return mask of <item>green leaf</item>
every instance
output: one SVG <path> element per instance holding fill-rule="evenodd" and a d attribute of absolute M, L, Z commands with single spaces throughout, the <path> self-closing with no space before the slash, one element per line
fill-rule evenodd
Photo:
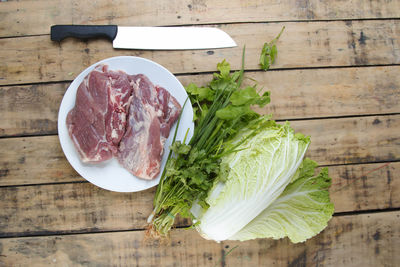
<path fill-rule="evenodd" d="M 194 83 L 190 83 L 187 87 L 186 85 L 186 90 L 190 95 L 195 96 L 196 96 L 196 100 L 200 102 L 204 100 L 212 101 L 214 98 L 214 91 L 211 89 L 207 87 L 197 87 Z"/>
<path fill-rule="evenodd" d="M 196 84 L 192 83 L 188 84 L 185 88 L 186 92 L 190 94 L 194 94 L 194 92 L 196 92 L 198 87 L 197 86 Z"/>
<path fill-rule="evenodd" d="M 262 96 L 254 103 L 258 105 L 261 107 L 263 107 L 267 104 L 270 103 L 270 93 L 271 92 L 268 91 L 264 92 Z"/>
<path fill-rule="evenodd" d="M 241 71 L 236 71 L 232 74 L 231 79 L 232 81 L 236 81 L 240 82 L 238 80 L 243 76 L 243 72 Z"/>
<path fill-rule="evenodd" d="M 229 79 L 230 77 L 230 64 L 224 59 L 223 61 L 217 64 L 217 68 L 220 72 L 220 73 L 219 77 L 225 79 Z"/>
<path fill-rule="evenodd" d="M 235 91 L 230 98 L 232 105 L 236 106 L 245 105 L 252 105 L 256 104 L 262 107 L 270 102 L 270 92 L 266 92 L 262 95 L 260 96 L 257 92 L 255 88 L 249 86 L 242 90 Z"/>
<path fill-rule="evenodd" d="M 181 141 L 175 141 L 170 147 L 171 150 L 176 154 L 182 154 L 184 155 L 189 153 L 191 148 L 191 146 L 190 145 L 182 144 Z"/>
<path fill-rule="evenodd" d="M 284 26 L 278 35 L 278 36 L 274 38 L 271 42 L 267 43 L 264 43 L 261 53 L 260 58 L 259 64 L 264 71 L 268 70 L 273 63 L 274 63 L 278 52 L 277 50 L 276 43 L 280 37 L 285 28 Z"/>
<path fill-rule="evenodd" d="M 275 61 L 275 57 L 276 58 L 278 51 L 277 53 L 277 49 L 276 44 L 273 44 L 271 48 L 270 54 L 271 60 L 272 65 Z"/>
<path fill-rule="evenodd" d="M 328 168 L 323 168 L 319 174 L 314 177 L 315 162 L 309 159 L 305 159 L 302 164 L 297 175 L 297 179 L 287 186 L 283 192 L 275 201 L 248 224 L 237 233 L 229 239 L 242 241 L 257 238 L 272 238 L 277 239 L 287 237 L 294 243 L 302 242 L 314 236 L 324 229 L 331 218 L 334 211 L 334 206 L 330 201 L 328 189 L 331 183 L 331 179 L 328 175 Z"/>
<path fill-rule="evenodd" d="M 293 177 L 292 176 L 291 182 L 294 182 L 295 180 L 313 176 L 315 171 L 315 168 L 317 168 L 318 164 L 314 161 L 308 158 L 305 158 Z M 298 135 L 298 138 L 301 139 L 302 137 Z"/>
<path fill-rule="evenodd" d="M 224 120 L 233 120 L 244 115 L 245 114 L 251 112 L 251 108 L 250 110 L 249 106 L 234 106 L 230 105 L 226 107 L 217 111 L 216 114 L 217 117 Z"/>
<path fill-rule="evenodd" d="M 217 78 L 219 79 L 215 79 L 210 82 L 210 86 L 213 90 L 218 91 L 222 90 L 223 89 L 228 87 L 230 83 L 230 80 L 224 79 Z"/>
<path fill-rule="evenodd" d="M 232 105 L 237 106 L 248 104 L 253 104 L 254 101 L 260 98 L 259 94 L 257 93 L 255 88 L 249 86 L 244 89 L 236 91 L 232 94 L 230 100 L 232 104 Z"/>
<path fill-rule="evenodd" d="M 197 107 L 193 107 L 193 122 L 197 120 L 198 119 L 198 115 L 197 114 L 199 110 L 199 108 Z"/>
<path fill-rule="evenodd" d="M 202 106 L 201 104 L 201 109 L 200 120 L 204 119 L 207 114 L 209 110 L 209 109 L 207 104 L 203 104 Z"/>

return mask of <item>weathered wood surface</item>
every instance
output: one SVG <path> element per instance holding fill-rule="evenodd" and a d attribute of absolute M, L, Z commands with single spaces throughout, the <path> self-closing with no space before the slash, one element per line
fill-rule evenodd
<path fill-rule="evenodd" d="M 16 38 L 4 38 L 0 40 L 0 85 L 70 80 L 80 73 L 85 68 L 104 58 L 121 55 L 139 56 L 154 60 L 167 68 L 174 73 L 185 73 L 214 71 L 217 62 L 227 59 L 232 65 L 233 69 L 239 69 L 241 64 L 242 47 L 246 44 L 246 69 L 258 69 L 259 56 L 263 44 L 272 40 L 285 24 L 286 28 L 279 42 L 279 56 L 273 68 L 299 68 L 343 66 L 359 66 L 389 64 L 400 64 L 400 20 L 369 20 L 364 21 L 299 22 L 277 23 L 258 23 L 226 24 L 219 26 L 232 36 L 239 46 L 234 48 L 210 50 L 180 51 L 155 51 L 119 50 L 113 49 L 110 43 L 104 40 L 95 40 L 84 42 L 73 39 L 67 39 L 61 43 L 52 42 L 48 35 Z"/>
<path fill-rule="evenodd" d="M 119 0 L 115 1 L 7 0 L 0 3 L 0 266 L 116 266 L 371 266 L 397 266 L 400 261 L 400 136 L 400 89 L 400 0 L 361 1 L 275 0 L 267 1 L 249 0 L 215 1 L 207 0 L 137 1 Z M 70 166 L 61 150 L 57 134 L 57 114 L 61 99 L 70 82 L 86 67 L 104 58 L 122 55 L 141 56 L 158 62 L 176 74 L 184 85 L 193 82 L 202 85 L 209 81 L 217 63 L 225 59 L 236 69 L 240 68 L 242 48 L 246 45 L 246 75 L 259 81 L 260 87 L 271 91 L 272 102 L 265 108 L 256 110 L 264 114 L 272 113 L 278 121 L 290 120 L 294 129 L 312 137 L 312 143 L 307 154 L 321 165 L 328 165 L 333 182 L 330 191 L 336 214 L 325 231 L 305 243 L 293 245 L 286 239 L 277 241 L 266 239 L 247 242 L 223 242 L 219 244 L 202 239 L 194 230 L 173 229 L 169 245 L 143 241 L 146 219 L 152 208 L 154 188 L 138 193 L 117 193 L 98 188 L 81 178 Z M 190 51 L 154 51 L 114 50 L 109 42 L 104 40 L 80 41 L 68 39 L 59 44 L 50 41 L 49 32 L 52 24 L 184 25 L 207 25 L 219 27 L 231 35 L 238 44 L 237 48 Z M 287 27 L 278 43 L 279 54 L 271 72 L 259 71 L 258 60 L 262 45 L 276 36 L 283 26 Z M 177 226 L 186 226 L 189 222 L 179 218 Z"/>
<path fill-rule="evenodd" d="M 375 116 L 348 118 L 293 121 L 292 125 L 296 131 L 312 136 L 312 141 L 307 154 L 322 165 L 381 162 L 392 161 L 399 161 L 400 155 L 400 115 L 391 115 L 389 116 Z M 68 163 L 63 153 L 57 136 L 41 136 L 43 137 L 8 138 L 0 139 L 0 169 L 1 173 L 0 180 L 0 185 L 30 184 L 62 181 L 69 180 L 75 181 L 77 174 Z"/>
<path fill-rule="evenodd" d="M 339 2 L 333 1 L 321 2 L 317 0 L 298 1 L 294 2 L 289 0 L 279 1 L 239 0 L 223 1 L 204 0 L 200 1 L 184 0 L 177 0 L 162 2 L 154 0 L 148 1 L 144 0 L 138 1 L 122 0 L 110 2 L 106 0 L 85 2 L 77 0 L 71 1 L 59 1 L 40 0 L 36 1 L 27 0 L 23 1 L 1 1 L 0 15 L 3 23 L 0 24 L 0 37 L 48 34 L 50 30 L 50 26 L 54 24 L 114 24 L 132 26 L 182 25 L 187 24 L 196 24 L 242 22 L 279 21 L 356 19 L 375 18 L 400 18 L 400 1 L 364 1 L 360 0 Z"/>
<path fill-rule="evenodd" d="M 0 122 L 0 136 L 19 136 L 26 135 L 53 134 L 57 133 L 57 124 L 58 110 L 60 106 L 62 98 L 69 84 L 65 83 L 58 83 L 54 84 L 39 84 L 23 86 L 0 87 L 0 114 L 2 114 L 2 118 Z"/>
<path fill-rule="evenodd" d="M 329 190 L 332 202 L 335 203 L 335 212 L 353 212 L 361 210 L 373 210 L 377 209 L 381 210 L 400 207 L 400 197 L 396 196 L 400 191 L 400 162 L 389 162 L 385 163 L 365 164 L 357 165 L 329 166 L 329 174 L 332 179 L 332 184 Z"/>
<path fill-rule="evenodd" d="M 304 134 L 312 137 L 311 144 L 306 155 L 308 155 L 321 164 L 336 164 L 363 163 L 385 161 L 396 161 L 400 156 L 400 137 L 398 134 L 400 131 L 400 115 L 395 115 L 391 116 L 379 116 L 352 118 L 300 121 L 293 121 L 291 124 L 295 130 Z"/>
<path fill-rule="evenodd" d="M 385 67 L 351 68 L 293 70 L 262 72 L 247 72 L 245 76 L 257 80 L 259 88 L 271 91 L 271 102 L 265 109 L 255 108 L 260 113 L 272 113 L 274 119 L 278 120 L 319 117 L 332 117 L 358 115 L 379 114 L 400 113 L 400 106 L 397 102 L 400 98 L 400 66 Z M 8 86 L 0 87 L 0 113 L 4 116 L 0 123 L 0 136 L 11 136 L 57 134 L 58 109 L 63 95 L 70 82 L 66 83 L 39 84 L 19 86 Z M 202 75 L 185 75 L 177 76 L 184 86 L 192 82 L 204 86 L 212 79 L 212 75 L 204 74 Z M 250 79 L 245 83 L 253 83 Z"/>
<path fill-rule="evenodd" d="M 239 247 L 226 257 L 226 266 L 314 266 L 396 266 L 400 259 L 398 252 L 400 230 L 398 226 L 400 215 L 398 211 L 394 212 L 378 213 L 336 217 L 332 219 L 325 230 L 320 235 L 304 244 L 291 245 L 287 240 L 279 242 L 272 242 L 268 240 L 259 240 L 256 244 L 251 242 L 245 243 L 231 242 L 227 243 L 230 248 L 239 245 Z"/>
<path fill-rule="evenodd" d="M 152 199 L 154 195 L 154 188 L 138 193 L 117 193 L 104 190 L 87 183 L 72 183 L 70 184 L 58 184 L 27 186 L 7 187 L 0 188 L 0 237 L 62 233 L 117 231 L 135 229 L 145 229 L 146 221 L 152 210 Z M 350 212 L 394 208 L 400 208 L 400 162 L 336 166 L 329 167 L 333 183 L 330 189 L 332 202 L 334 203 L 336 212 Z M 179 220 L 177 225 L 188 225 L 187 221 Z"/>
<path fill-rule="evenodd" d="M 400 260 L 400 254 L 396 252 L 400 244 L 400 233 L 398 225 L 400 217 L 400 211 L 391 212 L 354 215 L 335 217 L 330 221 L 328 226 L 321 234 L 305 243 L 291 244 L 287 239 L 279 240 L 262 239 L 245 242 L 227 242 L 217 243 L 203 239 L 193 230 L 185 230 L 181 229 L 173 230 L 168 244 L 162 244 L 152 241 L 143 242 L 144 238 L 144 231 L 113 232 L 108 233 L 10 238 L 0 239 L 0 264 L 7 266 L 61 266 L 161 266 L 333 266 L 395 266 Z"/>
<path fill-rule="evenodd" d="M 44 137 L 32 137 L 22 138 L 0 139 L 1 148 L 0 153 L 0 177 L 1 185 L 30 184 L 37 184 L 49 182 L 54 182 L 77 181 L 79 176 L 73 168 L 71 167 L 62 151 L 58 136 L 48 136 Z"/>

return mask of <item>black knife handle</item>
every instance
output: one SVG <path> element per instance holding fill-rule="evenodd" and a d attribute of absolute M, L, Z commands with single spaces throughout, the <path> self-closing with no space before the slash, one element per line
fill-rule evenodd
<path fill-rule="evenodd" d="M 52 25 L 51 28 L 51 40 L 56 41 L 60 41 L 68 37 L 73 37 L 86 40 L 86 39 L 99 38 L 106 38 L 111 40 L 114 40 L 117 34 L 117 25 Z"/>

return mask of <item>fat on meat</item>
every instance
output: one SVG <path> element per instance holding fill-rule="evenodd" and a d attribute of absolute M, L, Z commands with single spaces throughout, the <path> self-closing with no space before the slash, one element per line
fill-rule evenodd
<path fill-rule="evenodd" d="M 132 97 L 129 106 L 128 120 L 126 127 L 126 131 L 120 143 L 117 158 L 121 165 L 137 177 L 149 180 L 154 179 L 160 172 L 161 161 L 165 142 L 169 135 L 171 127 L 177 119 L 181 111 L 181 107 L 177 100 L 163 87 L 156 86 L 142 73 L 137 75 L 131 75 L 130 79 L 132 87 Z"/>
<path fill-rule="evenodd" d="M 83 162 L 92 163 L 103 162 L 113 157 L 118 151 L 118 145 L 125 132 L 126 124 L 126 117 L 129 105 L 132 89 L 128 75 L 124 72 L 120 71 L 114 71 L 108 70 L 108 65 L 98 65 L 95 69 L 88 74 L 77 89 L 76 100 L 74 108 L 68 113 L 66 122 L 69 134 Z"/>

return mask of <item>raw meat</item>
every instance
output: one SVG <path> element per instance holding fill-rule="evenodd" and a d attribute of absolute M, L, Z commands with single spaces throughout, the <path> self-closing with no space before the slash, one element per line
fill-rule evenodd
<path fill-rule="evenodd" d="M 100 65 L 87 75 L 77 90 L 75 107 L 70 111 L 67 117 L 67 127 L 72 140 L 83 162 L 94 163 L 101 162 L 116 157 L 122 166 L 137 177 L 145 179 L 154 179 L 160 172 L 161 160 L 165 142 L 169 135 L 171 127 L 177 119 L 181 110 L 181 106 L 173 96 L 164 88 L 155 85 L 143 74 L 129 75 L 122 71 L 109 71 L 106 65 Z"/>
<path fill-rule="evenodd" d="M 91 163 L 104 161 L 110 159 L 118 150 L 118 145 L 125 131 L 126 119 L 132 89 L 128 75 L 121 71 L 109 71 L 106 65 L 99 65 L 85 77 L 83 81 L 78 88 L 76 98 L 76 102 L 74 108 L 68 113 L 67 120 L 67 127 L 71 138 L 83 162 Z"/>
<path fill-rule="evenodd" d="M 164 144 L 169 135 L 170 129 L 173 124 L 177 119 L 181 110 L 181 107 L 175 98 L 170 95 L 168 91 L 161 87 L 153 85 L 151 81 L 143 74 L 139 74 L 130 76 L 132 88 L 132 98 L 130 104 L 126 131 L 120 143 L 118 154 L 118 159 L 121 165 L 136 176 L 145 179 L 154 179 L 159 173 Z"/>
<path fill-rule="evenodd" d="M 156 87 L 156 88 L 158 96 L 158 101 L 159 107 L 162 111 L 163 115 L 160 119 L 161 125 L 160 129 L 162 137 L 167 138 L 168 138 L 170 131 L 171 127 L 175 122 L 179 116 L 181 110 L 181 106 L 180 105 L 174 97 L 165 89 L 161 87 L 157 86 Z"/>

